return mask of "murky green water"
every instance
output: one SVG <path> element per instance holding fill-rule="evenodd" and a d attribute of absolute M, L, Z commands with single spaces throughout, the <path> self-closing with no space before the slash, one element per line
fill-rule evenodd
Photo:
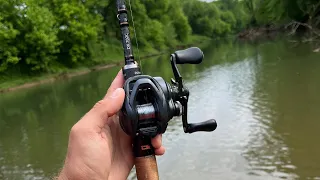
<path fill-rule="evenodd" d="M 215 118 L 218 122 L 218 129 L 212 133 L 183 134 L 181 119 L 173 119 L 165 135 L 163 142 L 167 149 L 166 154 L 158 159 L 160 178 L 168 180 L 184 179 L 188 180 L 201 179 L 207 180 L 214 179 L 320 179 L 320 109 L 320 54 L 313 53 L 310 45 L 302 45 L 298 46 L 285 41 L 268 41 L 257 43 L 242 43 L 226 42 L 212 45 L 205 49 L 205 59 L 202 65 L 194 65 L 180 66 L 186 83 L 191 92 L 189 104 L 189 120 L 195 122 Z M 61 167 L 65 156 L 69 128 L 103 96 L 120 67 L 116 67 L 108 70 L 97 72 L 67 80 L 44 85 L 30 89 L 0 95 L 0 179 L 49 179 L 56 174 Z M 168 79 L 173 76 L 167 56 L 143 61 L 143 71 L 154 76 L 160 75 Z"/>

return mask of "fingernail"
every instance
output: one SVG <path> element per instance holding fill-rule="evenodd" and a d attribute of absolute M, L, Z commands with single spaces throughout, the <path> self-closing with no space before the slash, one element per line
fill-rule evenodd
<path fill-rule="evenodd" d="M 114 98 L 118 97 L 121 90 L 121 88 L 117 88 L 112 94 L 112 95 L 109 97 Z"/>

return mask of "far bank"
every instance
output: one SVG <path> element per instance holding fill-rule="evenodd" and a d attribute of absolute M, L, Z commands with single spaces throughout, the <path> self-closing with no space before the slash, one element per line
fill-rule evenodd
<path fill-rule="evenodd" d="M 116 66 L 123 65 L 123 52 L 121 48 L 117 48 L 113 50 L 115 51 L 110 52 L 110 56 L 105 57 L 105 62 L 102 61 L 101 63 L 91 66 L 80 66 L 75 68 L 65 69 L 61 70 L 61 72 L 55 73 L 44 73 L 26 76 L 27 75 L 22 75 L 18 72 L 13 72 L 12 74 L 0 75 L 0 93 L 10 92 L 13 91 L 32 87 L 46 83 L 48 83 L 63 79 L 66 79 L 86 74 L 94 71 L 98 71 Z M 139 51 L 135 51 L 136 57 L 134 58 L 138 61 L 141 60 L 145 60 L 150 57 L 158 56 L 167 53 L 173 53 L 174 51 L 190 47 L 192 46 L 205 47 L 211 39 L 207 37 L 194 35 L 188 43 L 182 43 L 178 45 L 175 49 L 167 49 L 162 51 L 158 51 L 153 49 L 142 49 Z"/>

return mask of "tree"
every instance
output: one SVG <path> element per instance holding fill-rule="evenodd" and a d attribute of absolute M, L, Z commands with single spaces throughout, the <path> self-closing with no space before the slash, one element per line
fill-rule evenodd
<path fill-rule="evenodd" d="M 0 58 L 2 60 L 1 67 L 2 71 L 6 70 L 10 64 L 12 65 L 17 64 L 25 68 L 38 71 L 49 70 L 50 64 L 55 59 L 55 55 L 58 51 L 59 42 L 57 38 L 57 31 L 54 27 L 55 20 L 54 17 L 46 7 L 41 7 L 33 0 L 27 0 L 23 1 L 6 1 L 0 2 L 1 4 L 0 10 L 3 14 L 0 20 L 0 32 L 1 46 L 2 46 L 0 52 L 2 51 Z"/>
<path fill-rule="evenodd" d="M 0 16 L 0 61 L 0 72 L 7 70 L 8 66 L 17 64 L 19 62 L 18 53 L 19 52 L 17 47 L 13 46 L 15 40 L 17 35 L 19 34 L 19 31 L 13 28 L 13 27 L 12 23 L 4 21 L 3 22 L 4 18 Z"/>
<path fill-rule="evenodd" d="M 78 63 L 90 64 L 87 59 L 90 58 L 90 53 L 88 50 L 88 41 L 91 40 L 95 41 L 102 29 L 102 25 L 101 22 L 102 18 L 100 14 L 96 13 L 90 13 L 89 9 L 82 1 L 80 2 L 76 0 L 69 1 L 59 0 L 53 0 L 49 3 L 46 4 L 51 7 L 52 11 L 56 18 L 56 26 L 58 30 L 58 36 L 62 43 L 60 47 L 60 53 L 58 57 L 58 62 L 62 63 L 68 67 L 72 67 Z"/>

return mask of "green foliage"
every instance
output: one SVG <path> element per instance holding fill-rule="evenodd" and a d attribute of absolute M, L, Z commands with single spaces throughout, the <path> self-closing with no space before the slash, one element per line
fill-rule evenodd
<path fill-rule="evenodd" d="M 37 1 L 29 0 L 26 3 L 25 18 L 23 18 L 23 27 L 19 28 L 21 33 L 25 36 L 19 38 L 24 39 L 23 48 L 20 49 L 20 53 L 25 63 L 31 66 L 31 70 L 49 70 L 52 61 L 57 60 L 55 55 L 59 52 L 58 47 L 60 43 L 57 37 L 58 30 L 54 28 L 55 23 L 55 19 L 52 13 L 47 8 L 38 6 L 36 2 Z"/>
<path fill-rule="evenodd" d="M 247 11 L 251 16 L 251 20 L 250 24 L 253 25 L 277 24 L 282 24 L 287 23 L 291 21 L 296 21 L 304 23 L 308 23 L 310 25 L 320 25 L 316 22 L 320 17 L 319 11 L 320 13 L 320 1 L 316 0 L 270 0 L 266 1 L 256 0 L 243 0 Z"/>
<path fill-rule="evenodd" d="M 234 9 L 230 10 L 231 11 L 232 11 L 236 20 L 236 25 L 235 29 L 236 31 L 240 31 L 244 29 L 248 25 L 250 17 L 250 14 L 248 13 L 247 12 L 245 8 L 244 9 L 244 4 L 242 3 L 237 3 Z"/>
<path fill-rule="evenodd" d="M 214 2 L 208 3 L 195 0 L 189 0 L 184 2 L 184 11 L 187 16 L 193 32 L 197 34 L 203 34 L 211 37 L 224 36 L 230 33 L 237 28 L 237 20 L 232 12 L 227 9 L 235 6 L 234 4 L 225 2 Z"/>
<path fill-rule="evenodd" d="M 165 25 L 161 24 L 158 20 L 150 20 L 148 21 L 151 25 L 152 23 L 152 26 L 147 26 L 146 28 L 146 32 L 145 36 L 148 41 L 152 42 L 154 47 L 159 50 L 164 48 L 165 34 L 164 35 L 163 26 Z"/>
<path fill-rule="evenodd" d="M 116 0 L 24 0 L 0 0 L 0 79 L 8 79 L 3 77 L 10 77 L 24 75 L 37 75 L 41 73 L 54 73 L 77 68 L 88 67 L 98 64 L 123 60 L 123 52 L 121 42 L 121 34 L 116 16 Z M 220 0 L 209 2 L 197 0 L 131 0 L 131 9 L 127 0 L 131 38 L 136 54 L 136 41 L 139 46 L 141 52 L 158 52 L 184 44 L 203 41 L 203 37 L 218 38 L 237 33 L 248 28 L 274 24 L 281 25 L 294 21 L 301 22 L 306 27 L 314 31 L 320 27 L 320 0 Z"/>
<path fill-rule="evenodd" d="M 168 0 L 160 0 L 162 1 L 156 0 L 142 0 L 143 4 L 144 4 L 147 11 L 148 16 L 153 19 L 160 19 L 164 12 L 165 14 L 168 10 L 170 1 Z"/>
<path fill-rule="evenodd" d="M 252 18 L 255 18 L 258 22 L 256 23 L 262 24 L 266 24 L 270 22 L 278 22 L 282 20 L 287 18 L 287 13 L 285 8 L 284 8 L 287 4 L 286 0 L 278 0 L 266 1 L 262 2 L 260 7 L 259 8 L 253 5 L 257 3 L 256 2 L 252 0 L 246 0 L 246 1 L 248 5 L 248 10 L 250 7 L 250 12 L 252 12 Z"/>
<path fill-rule="evenodd" d="M 182 7 L 177 3 L 171 3 L 171 5 L 168 13 L 172 19 L 172 24 L 175 29 L 176 35 L 177 40 L 183 42 L 187 42 L 189 39 L 192 30 L 188 22 L 188 18 L 184 13 Z M 175 0 L 174 2 L 176 2 Z"/>
<path fill-rule="evenodd" d="M 231 25 L 232 31 L 234 32 L 238 32 L 244 29 L 250 22 L 250 18 L 252 14 L 249 10 L 247 6 L 247 0 L 239 1 L 241 0 L 220 0 L 222 1 L 218 1 L 214 2 L 221 12 L 221 19 Z"/>
<path fill-rule="evenodd" d="M 22 74 L 31 75 L 47 72 L 51 73 L 60 72 L 68 69 L 88 66 L 122 59 L 121 33 L 116 15 L 116 0 L 92 0 L 88 1 L 70 0 L 0 0 L 0 75 L 18 72 Z M 131 0 L 131 7 L 128 3 L 130 29 L 133 46 L 138 42 L 141 51 L 161 51 L 182 44 L 190 43 L 196 37 L 204 36 L 211 37 L 223 36 L 235 32 L 245 24 L 245 15 L 242 7 L 237 0 L 218 1 L 209 3 L 196 0 Z"/>
<path fill-rule="evenodd" d="M 0 67 L 0 72 L 5 71 L 8 67 L 9 65 L 13 65 L 18 63 L 19 62 L 19 58 L 17 57 L 18 51 L 17 47 L 11 45 L 14 41 L 19 32 L 18 30 L 14 29 L 12 23 L 6 22 L 2 22 L 4 18 L 0 17 L 0 60 L 1 58 Z"/>
<path fill-rule="evenodd" d="M 0 2 L 1 4 L 0 10 L 4 13 L 0 20 L 1 22 L 0 30 L 1 48 L 0 52 L 1 66 L 0 71 L 4 71 L 11 65 L 18 64 L 30 70 L 48 70 L 52 61 L 57 57 L 55 55 L 58 51 L 57 47 L 59 44 L 57 37 L 57 30 L 54 28 L 55 18 L 47 8 L 41 7 L 34 0 L 25 0 L 24 2 L 14 1 L 8 1 Z"/>
<path fill-rule="evenodd" d="M 101 21 L 102 17 L 98 14 L 90 13 L 88 7 L 78 1 L 74 0 L 70 2 L 67 2 L 63 0 L 55 0 L 49 4 L 52 10 L 56 17 L 57 21 L 56 26 L 59 32 L 58 33 L 59 38 L 63 41 L 60 47 L 61 54 L 60 55 L 59 62 L 71 67 L 79 62 L 81 63 L 85 61 L 89 57 L 88 46 L 88 40 L 96 40 L 102 26 Z"/>
<path fill-rule="evenodd" d="M 234 14 L 230 11 L 225 11 L 221 13 L 221 19 L 225 22 L 229 24 L 234 28 L 236 25 L 236 20 Z"/>

